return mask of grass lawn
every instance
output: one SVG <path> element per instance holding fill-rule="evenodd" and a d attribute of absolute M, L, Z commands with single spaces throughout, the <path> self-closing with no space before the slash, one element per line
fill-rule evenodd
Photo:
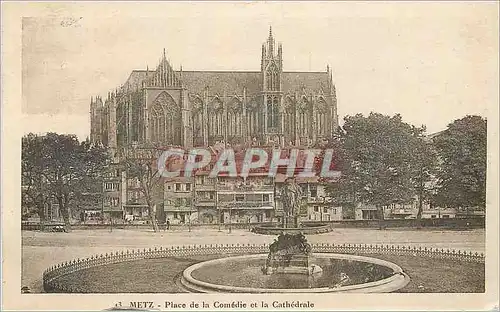
<path fill-rule="evenodd" d="M 404 288 L 397 292 L 412 293 L 483 293 L 485 290 L 485 267 L 484 263 L 467 262 L 444 259 L 438 259 L 425 257 L 409 256 L 381 255 L 370 254 L 365 256 L 371 256 L 392 262 L 398 264 L 410 277 L 410 283 Z"/>
<path fill-rule="evenodd" d="M 101 266 L 80 271 L 60 278 L 60 282 L 82 293 L 174 293 L 185 292 L 178 282 L 178 278 L 184 269 L 195 263 L 221 257 L 214 254 L 214 256 L 196 256 L 184 258 L 170 258 L 141 260 Z M 369 254 L 365 255 L 397 263 L 410 277 L 410 284 L 397 292 L 412 293 L 479 293 L 484 292 L 485 282 L 485 269 L 484 264 L 422 257 Z"/>

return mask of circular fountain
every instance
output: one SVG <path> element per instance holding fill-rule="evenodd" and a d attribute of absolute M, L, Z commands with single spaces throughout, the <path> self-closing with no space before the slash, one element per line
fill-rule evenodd
<path fill-rule="evenodd" d="M 409 278 L 398 265 L 387 261 L 375 258 L 345 254 L 330 253 L 314 254 L 303 235 L 282 234 L 270 247 L 269 255 L 261 254 L 229 257 L 202 262 L 192 265 L 183 271 L 181 282 L 188 291 L 207 293 L 225 292 L 238 293 L 318 293 L 341 292 L 391 292 L 402 288 L 408 284 Z"/>

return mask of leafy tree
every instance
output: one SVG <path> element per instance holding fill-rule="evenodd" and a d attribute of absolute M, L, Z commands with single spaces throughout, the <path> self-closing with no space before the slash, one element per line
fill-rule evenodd
<path fill-rule="evenodd" d="M 162 150 L 151 147 L 144 147 L 142 148 L 130 148 L 122 152 L 122 159 L 121 161 L 127 173 L 127 178 L 136 179 L 139 183 L 139 188 L 143 198 L 148 206 L 148 213 L 154 232 L 159 230 L 158 224 L 156 218 L 156 212 L 157 198 L 161 198 L 164 196 L 155 196 L 160 190 L 162 180 L 162 176 L 158 169 L 157 164 L 158 159 L 162 152 Z"/>
<path fill-rule="evenodd" d="M 336 143 L 338 151 L 337 167 L 342 173 L 341 178 L 329 188 L 332 196 L 338 204 L 354 206 L 359 203 L 374 204 L 377 208 L 379 219 L 383 219 L 383 207 L 395 203 L 403 204 L 413 200 L 415 193 L 414 175 L 416 170 L 416 159 L 420 152 L 419 145 L 424 129 L 415 127 L 403 122 L 399 114 L 391 117 L 376 113 L 371 113 L 368 117 L 358 114 L 354 116 L 347 116 Z"/>
<path fill-rule="evenodd" d="M 438 181 L 437 185 L 438 189 L 435 199 L 437 205 L 456 207 L 460 209 L 474 207 L 485 208 L 486 192 L 487 143 L 487 124 L 486 120 L 479 116 L 467 116 L 451 123 L 445 131 L 434 137 L 433 141 L 439 155 L 439 170 L 437 174 Z"/>
<path fill-rule="evenodd" d="M 49 133 L 43 136 L 29 134 L 23 138 L 22 155 L 23 183 L 25 187 L 26 198 L 37 198 L 34 202 L 38 212 L 43 211 L 45 204 L 52 199 L 56 200 L 68 231 L 70 227 L 71 205 L 82 199 L 85 193 L 93 192 L 96 185 L 102 184 L 101 176 L 102 170 L 108 158 L 104 148 L 93 145 L 88 141 L 80 143 L 75 135 L 68 135 Z M 41 218 L 45 219 L 42 212 Z"/>
<path fill-rule="evenodd" d="M 22 153 L 21 160 L 22 182 L 22 206 L 26 208 L 34 208 L 34 212 L 39 216 L 41 224 L 41 228 L 43 231 L 46 219 L 45 214 L 45 206 L 49 201 L 50 195 L 42 174 L 43 169 L 42 158 L 42 137 L 30 133 L 22 138 Z"/>
<path fill-rule="evenodd" d="M 418 205 L 417 218 L 419 226 L 423 211 L 423 206 L 424 202 L 430 202 L 433 197 L 435 189 L 435 176 L 437 168 L 437 152 L 433 145 L 431 140 L 423 136 L 423 132 L 421 132 L 415 142 L 413 158 L 413 170 L 412 179 L 418 199 Z"/>

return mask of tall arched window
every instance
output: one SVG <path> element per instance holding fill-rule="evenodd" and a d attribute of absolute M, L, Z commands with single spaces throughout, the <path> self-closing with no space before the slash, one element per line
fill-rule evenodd
<path fill-rule="evenodd" d="M 271 91 L 275 91 L 279 90 L 280 81 L 279 80 L 279 71 L 275 64 L 271 63 L 267 70 L 266 75 L 266 81 L 267 89 Z"/>
<path fill-rule="evenodd" d="M 224 134 L 223 129 L 223 124 L 224 120 L 223 115 L 223 108 L 222 101 L 218 98 L 216 97 L 212 102 L 211 108 L 210 106 L 209 109 L 209 135 L 212 136 L 220 136 Z"/>
<path fill-rule="evenodd" d="M 254 97 L 247 103 L 246 108 L 247 110 L 246 115 L 246 122 L 248 125 L 248 135 L 255 137 L 260 133 L 266 121 L 263 117 L 264 113 L 263 101 L 263 97 L 259 95 Z M 247 125 L 242 125 L 245 126 Z"/>
<path fill-rule="evenodd" d="M 198 97 L 197 97 L 193 100 L 192 105 L 192 109 L 193 131 L 193 135 L 195 138 L 198 137 L 202 137 L 203 135 L 203 108 L 202 110 L 203 105 L 202 100 Z"/>
<path fill-rule="evenodd" d="M 277 128 L 279 123 L 279 112 L 278 97 L 274 96 L 268 96 L 267 99 L 267 124 L 268 128 Z"/>
<path fill-rule="evenodd" d="M 298 115 L 298 128 L 300 132 L 301 130 L 301 136 L 307 136 L 310 134 L 311 118 L 311 112 L 310 114 L 311 109 L 310 104 L 304 96 L 300 101 Z"/>
<path fill-rule="evenodd" d="M 320 98 L 318 101 L 317 106 L 317 113 L 316 117 L 317 121 L 317 134 L 323 136 L 321 135 L 325 135 L 329 132 L 327 130 L 328 128 L 328 122 L 327 118 L 328 114 L 328 108 L 326 103 L 324 99 Z"/>
<path fill-rule="evenodd" d="M 151 110 L 150 124 L 151 134 L 151 139 L 153 143 L 181 145 L 182 116 L 181 115 L 180 108 L 175 102 L 172 97 L 165 92 L 162 92 L 154 101 Z"/>
<path fill-rule="evenodd" d="M 284 131 L 287 136 L 288 139 L 292 140 L 294 139 L 295 131 L 295 110 L 294 103 L 288 96 L 284 101 Z"/>
<path fill-rule="evenodd" d="M 227 115 L 228 128 L 227 126 L 229 136 L 237 136 L 242 134 L 242 126 L 243 126 L 241 121 L 242 117 L 242 103 L 240 99 L 235 96 L 230 102 L 228 106 L 228 117 Z"/>

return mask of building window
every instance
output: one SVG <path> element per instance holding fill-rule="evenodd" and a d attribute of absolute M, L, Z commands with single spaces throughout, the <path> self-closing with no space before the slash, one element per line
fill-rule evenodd
<path fill-rule="evenodd" d="M 178 212 L 174 212 L 174 219 L 178 219 Z"/>
<path fill-rule="evenodd" d="M 270 200 L 270 195 L 268 194 L 263 194 L 263 201 L 265 202 L 269 202 Z"/>
<path fill-rule="evenodd" d="M 278 105 L 278 98 L 276 97 L 269 96 L 267 99 L 267 119 L 268 127 L 270 128 L 274 128 L 278 127 L 279 114 Z"/>
<path fill-rule="evenodd" d="M 175 186 L 175 191 L 181 191 L 181 184 L 180 183 L 176 183 Z"/>
<path fill-rule="evenodd" d="M 450 215 L 444 215 L 441 217 L 446 218 L 450 218 Z"/>
<path fill-rule="evenodd" d="M 303 197 L 307 197 L 308 191 L 307 185 L 306 184 L 302 184 L 300 185 L 302 193 L 301 196 Z"/>
<path fill-rule="evenodd" d="M 244 195 L 242 194 L 237 194 L 235 197 L 235 201 L 238 202 L 243 202 L 244 200 Z"/>
<path fill-rule="evenodd" d="M 326 207 L 324 207 L 323 210 L 324 213 L 328 213 L 328 208 Z"/>
<path fill-rule="evenodd" d="M 209 193 L 209 199 L 214 199 L 214 194 L 213 193 Z"/>
<path fill-rule="evenodd" d="M 318 206 L 314 206 L 314 212 L 319 212 L 319 207 Z"/>
<path fill-rule="evenodd" d="M 265 213 L 266 218 L 270 218 L 270 212 L 268 209 Z"/>
<path fill-rule="evenodd" d="M 335 216 L 337 214 L 337 210 L 338 209 L 334 208 L 333 207 L 332 212 Z"/>
<path fill-rule="evenodd" d="M 151 131 L 151 138 L 153 142 L 172 144 L 179 144 L 181 136 L 181 132 L 180 121 L 181 113 L 179 105 L 177 105 L 170 95 L 163 91 L 154 101 L 151 110 L 149 124 Z"/>
<path fill-rule="evenodd" d="M 105 190 L 107 191 L 111 191 L 118 190 L 119 186 L 119 183 L 106 182 L 104 185 Z"/>
<path fill-rule="evenodd" d="M 186 183 L 186 191 L 191 191 L 191 184 L 190 183 Z"/>
<path fill-rule="evenodd" d="M 314 198 L 317 197 L 317 190 L 316 186 L 310 186 L 310 196 Z"/>
<path fill-rule="evenodd" d="M 436 215 L 431 215 L 431 217 L 432 219 L 436 218 Z"/>

